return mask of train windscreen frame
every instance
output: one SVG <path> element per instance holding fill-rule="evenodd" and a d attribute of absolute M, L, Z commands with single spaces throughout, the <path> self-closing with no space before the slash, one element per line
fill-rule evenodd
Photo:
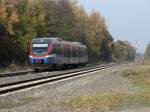
<path fill-rule="evenodd" d="M 44 55 L 48 50 L 48 46 L 49 48 L 50 41 L 49 41 L 42 39 L 36 39 L 38 40 L 33 40 L 32 43 L 32 50 L 33 54 L 39 56 Z"/>

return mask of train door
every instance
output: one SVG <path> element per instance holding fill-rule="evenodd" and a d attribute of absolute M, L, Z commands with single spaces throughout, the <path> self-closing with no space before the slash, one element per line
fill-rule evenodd
<path fill-rule="evenodd" d="M 70 64 L 73 64 L 73 49 L 72 45 L 69 46 L 70 50 Z"/>
<path fill-rule="evenodd" d="M 61 49 L 61 45 L 59 44 L 55 44 L 56 54 L 56 63 L 57 65 L 61 65 L 62 62 L 61 61 L 62 54 L 61 51 L 62 53 Z"/>
<path fill-rule="evenodd" d="M 65 64 L 69 64 L 70 60 L 70 52 L 69 45 L 66 44 L 64 47 L 64 54 L 65 60 Z"/>
<path fill-rule="evenodd" d="M 82 62 L 82 54 L 81 56 L 82 50 L 80 45 L 79 50 L 79 64 L 83 63 Z"/>
<path fill-rule="evenodd" d="M 74 45 L 72 48 L 72 64 L 75 64 L 76 62 L 76 50 L 74 49 L 76 49 Z"/>
<path fill-rule="evenodd" d="M 71 45 L 68 45 L 68 64 L 72 64 L 72 56 L 71 49 Z"/>
<path fill-rule="evenodd" d="M 77 64 L 81 63 L 80 62 L 80 49 L 78 45 L 77 50 Z"/>
<path fill-rule="evenodd" d="M 65 45 L 64 44 L 60 44 L 61 49 L 60 47 L 61 51 L 60 55 L 61 61 L 61 65 L 64 65 L 66 63 L 65 50 Z"/>

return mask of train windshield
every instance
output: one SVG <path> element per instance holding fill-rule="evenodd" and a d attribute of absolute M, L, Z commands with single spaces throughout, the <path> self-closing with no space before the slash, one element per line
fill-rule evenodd
<path fill-rule="evenodd" d="M 33 54 L 39 56 L 43 55 L 47 52 L 49 44 L 48 46 L 48 43 L 32 43 L 32 50 Z"/>
<path fill-rule="evenodd" d="M 32 47 L 33 51 L 47 51 L 48 49 L 48 44 L 32 44 Z"/>

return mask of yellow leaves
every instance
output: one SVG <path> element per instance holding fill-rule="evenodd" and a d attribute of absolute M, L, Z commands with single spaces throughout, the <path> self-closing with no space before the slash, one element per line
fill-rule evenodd
<path fill-rule="evenodd" d="M 9 34 L 13 34 L 14 32 L 13 33 L 13 28 L 12 28 L 14 23 L 18 22 L 19 21 L 18 18 L 17 14 L 15 10 L 12 10 L 11 15 L 10 17 L 7 17 L 7 27 L 6 25 L 7 28 L 6 29 Z"/>
<path fill-rule="evenodd" d="M 5 10 L 5 6 L 4 8 L 1 4 L 0 7 L 0 15 L 2 15 Z"/>
<path fill-rule="evenodd" d="M 14 10 L 13 10 L 11 15 L 10 20 L 14 22 L 18 22 L 18 16 L 16 11 Z"/>
<path fill-rule="evenodd" d="M 0 19 L 4 24 L 5 30 L 8 32 L 6 33 L 13 34 L 13 28 L 12 28 L 14 23 L 18 22 L 19 21 L 16 9 L 13 5 L 7 4 L 5 3 L 6 1 L 2 2 L 0 2 Z"/>
<path fill-rule="evenodd" d="M 4 19 L 6 16 L 6 7 L 2 4 L 0 4 L 0 19 Z"/>

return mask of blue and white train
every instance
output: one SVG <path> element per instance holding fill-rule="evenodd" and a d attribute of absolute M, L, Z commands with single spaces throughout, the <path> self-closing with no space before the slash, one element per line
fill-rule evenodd
<path fill-rule="evenodd" d="M 71 65 L 72 66 L 86 65 L 88 61 L 88 56 L 87 49 L 86 45 L 81 44 L 83 43 L 77 42 L 73 42 L 63 41 L 62 39 L 58 38 L 35 38 L 37 39 L 33 39 L 29 46 L 29 64 L 34 70 L 38 70 L 42 68 L 47 68 L 49 69 L 55 67 L 62 67 L 62 66 L 66 67 Z"/>

